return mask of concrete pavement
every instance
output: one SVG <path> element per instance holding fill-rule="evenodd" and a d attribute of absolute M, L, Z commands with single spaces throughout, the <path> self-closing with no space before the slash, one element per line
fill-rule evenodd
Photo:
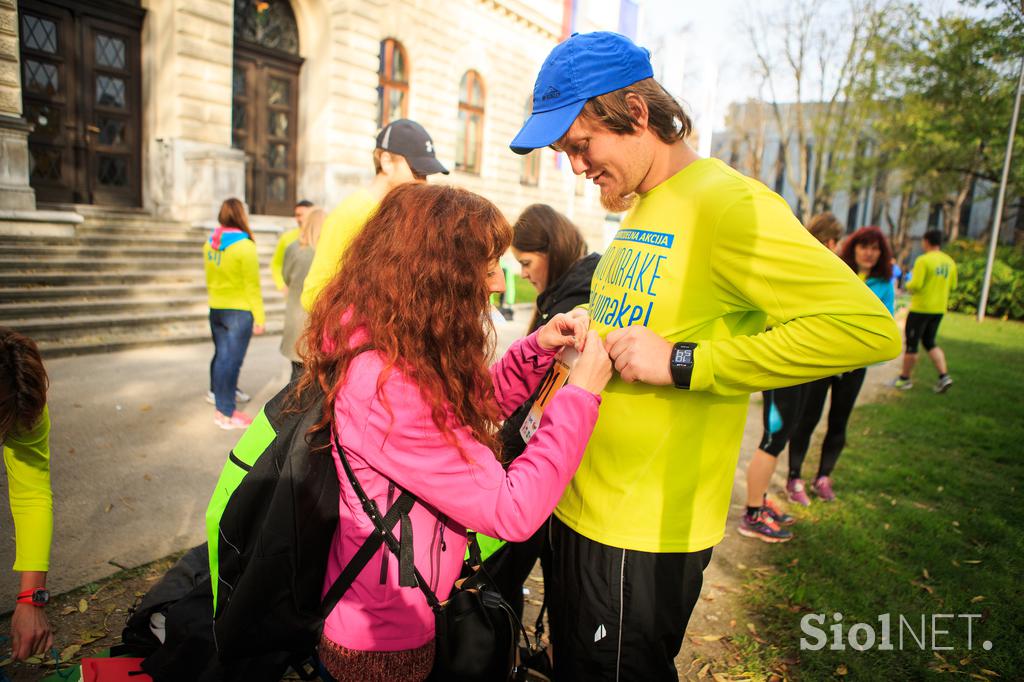
<path fill-rule="evenodd" d="M 212 423 L 214 408 L 205 401 L 213 346 L 211 342 L 54 359 L 46 363 L 51 382 L 48 395 L 51 418 L 51 470 L 55 512 L 54 536 L 48 586 L 57 595 L 124 569 L 140 565 L 204 541 L 204 512 L 219 473 L 241 431 L 223 431 Z M 279 352 L 280 336 L 253 337 L 241 372 L 240 385 L 253 399 L 245 408 L 252 415 L 287 382 L 291 366 Z M 9 508 L 6 470 L 0 476 L 0 594 L 17 594 L 17 575 L 10 569 L 14 561 L 13 525 Z M 517 310 L 516 321 L 499 326 L 500 352 L 526 329 L 530 313 L 528 305 Z M 10 611 L 7 602 L 0 601 L 0 612 Z"/>

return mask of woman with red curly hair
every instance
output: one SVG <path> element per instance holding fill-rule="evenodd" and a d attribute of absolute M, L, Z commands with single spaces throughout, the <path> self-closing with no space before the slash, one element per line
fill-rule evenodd
<path fill-rule="evenodd" d="M 789 476 L 787 489 L 795 487 L 803 488 L 801 468 L 813 433 L 821 416 L 828 391 L 832 392 L 827 431 L 823 441 L 819 469 L 810 490 L 823 501 L 832 502 L 836 499 L 832 486 L 831 475 L 845 445 L 847 424 L 866 375 L 867 368 L 862 368 L 816 381 L 807 386 L 807 396 L 802 415 L 790 439 L 789 448 Z M 845 239 L 839 253 L 840 258 L 850 266 L 879 298 L 890 312 L 894 312 L 895 289 L 892 279 L 892 252 L 887 240 L 878 226 L 864 226 Z"/>
<path fill-rule="evenodd" d="M 610 362 L 596 333 L 587 334 L 585 317 L 558 315 L 531 335 L 515 343 L 491 369 L 486 364 L 496 338 L 488 316 L 489 295 L 503 287 L 497 259 L 510 244 L 511 228 L 496 207 L 481 196 L 449 186 L 407 184 L 391 191 L 345 252 L 340 270 L 316 301 L 304 337 L 306 373 L 296 389 L 301 393 L 315 382 L 325 393 L 323 424 L 331 424 L 361 486 L 385 514 L 403 489 L 418 498 L 409 515 L 415 565 L 440 600 L 446 599 L 463 563 L 467 527 L 515 542 L 529 538 L 551 512 L 578 465 L 598 414 L 599 394 L 612 374 Z M 399 586 L 399 563 L 382 547 L 326 618 L 319 656 L 337 680 L 418 680 L 427 677 L 433 664 L 434 616 L 419 588 Z M 561 346 L 576 345 L 582 351 L 568 384 L 556 393 L 545 410 L 542 424 L 523 454 L 506 469 L 501 465 L 498 422 L 533 393 Z M 325 592 L 373 530 L 332 446 L 341 485 L 340 520 L 325 575 Z"/>

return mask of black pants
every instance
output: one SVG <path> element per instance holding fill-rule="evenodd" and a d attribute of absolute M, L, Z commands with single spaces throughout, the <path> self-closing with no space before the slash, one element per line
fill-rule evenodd
<path fill-rule="evenodd" d="M 508 542 L 491 555 L 482 565 L 503 598 L 515 611 L 518 617 L 522 620 L 524 605 L 523 588 L 526 580 L 541 554 L 548 532 L 547 521 L 533 536 L 524 542 Z"/>
<path fill-rule="evenodd" d="M 909 354 L 917 354 L 919 342 L 929 351 L 936 346 L 936 335 L 944 314 L 937 314 L 910 312 L 907 317 L 904 330 L 905 334 L 905 351 Z"/>
<path fill-rule="evenodd" d="M 848 421 L 865 378 L 867 368 L 862 368 L 816 381 L 809 384 L 802 414 L 790 436 L 789 449 L 789 478 L 801 478 L 801 468 L 808 449 L 811 437 L 821 416 L 828 391 L 832 394 L 827 423 L 827 431 L 823 441 L 820 464 L 817 476 L 830 476 L 845 445 Z"/>
<path fill-rule="evenodd" d="M 776 457 L 782 452 L 796 427 L 804 408 L 809 384 L 801 384 L 795 386 L 765 391 L 763 393 L 763 424 L 764 432 L 762 440 L 759 446 L 761 450 Z M 780 423 L 773 423 L 772 411 L 774 405 L 776 416 Z"/>
<path fill-rule="evenodd" d="M 690 553 L 649 553 L 612 547 L 585 538 L 552 516 L 544 552 L 551 552 L 545 563 L 545 592 L 549 614 L 555 678 L 558 682 L 583 680 L 640 681 L 678 680 L 674 659 L 679 652 L 689 619 L 702 587 L 703 571 L 711 560 L 712 548 Z"/>

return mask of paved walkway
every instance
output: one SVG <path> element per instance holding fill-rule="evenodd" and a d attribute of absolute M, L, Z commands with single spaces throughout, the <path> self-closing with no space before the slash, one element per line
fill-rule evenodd
<path fill-rule="evenodd" d="M 138 566 L 204 541 L 204 513 L 220 470 L 241 431 L 222 431 L 212 423 L 214 408 L 206 402 L 212 342 L 55 359 L 46 363 L 51 381 L 48 397 L 52 421 L 51 470 L 55 509 L 54 541 L 48 585 L 53 593 L 62 593 L 130 567 Z M 291 366 L 279 352 L 280 336 L 253 338 L 241 372 L 240 386 L 254 397 L 246 409 L 252 414 L 286 384 Z M 13 525 L 9 509 L 6 470 L 0 476 L 0 594 L 17 593 L 18 583 L 10 568 L 14 561 Z M 525 330 L 529 313 L 519 310 L 516 321 L 499 327 L 499 346 L 502 350 Z"/>

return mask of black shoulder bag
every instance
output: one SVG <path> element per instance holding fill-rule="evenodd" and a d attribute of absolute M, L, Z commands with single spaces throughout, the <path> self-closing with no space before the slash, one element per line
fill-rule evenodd
<path fill-rule="evenodd" d="M 525 630 L 512 609 L 501 597 L 499 592 L 488 583 L 482 571 L 477 570 L 469 577 L 456 583 L 447 601 L 440 602 L 423 577 L 411 562 L 412 552 L 411 524 L 406 519 L 402 526 L 401 542 L 395 536 L 375 501 L 368 497 L 357 479 L 339 442 L 336 433 L 332 427 L 332 437 L 348 479 L 382 542 L 399 560 L 403 586 L 417 586 L 423 593 L 435 616 L 435 659 L 430 679 L 457 682 L 493 681 L 523 679 L 524 670 L 517 668 L 517 651 L 520 635 L 527 639 Z M 406 573 L 411 573 L 411 582 L 404 579 Z M 404 490 L 402 496 L 412 496 Z"/>

